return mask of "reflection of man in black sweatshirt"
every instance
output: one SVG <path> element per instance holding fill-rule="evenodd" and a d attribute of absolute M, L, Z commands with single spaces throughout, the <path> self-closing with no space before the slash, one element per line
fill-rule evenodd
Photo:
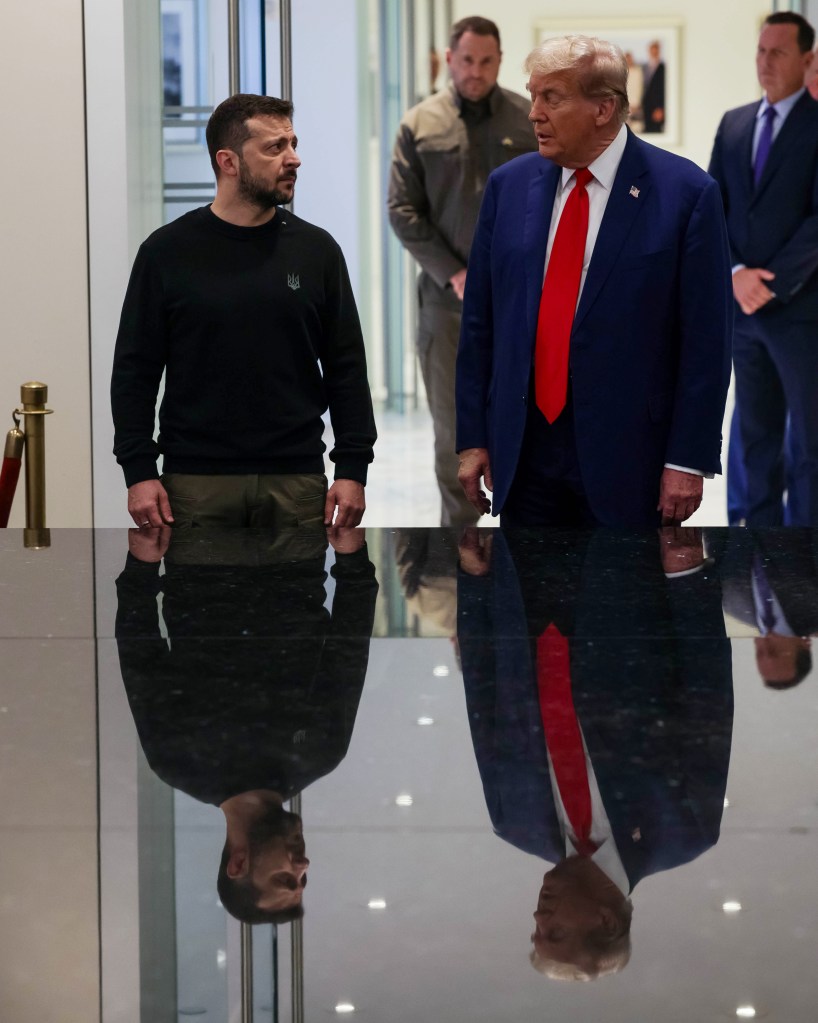
<path fill-rule="evenodd" d="M 150 766 L 162 780 L 201 801 L 218 805 L 226 815 L 227 837 L 218 887 L 225 907 L 249 922 L 298 916 L 307 865 L 300 819 L 283 811 L 281 803 L 336 767 L 347 752 L 365 676 L 378 587 L 361 530 L 330 530 L 330 540 L 337 554 L 331 573 L 336 585 L 331 610 L 326 608 L 325 531 L 280 536 L 249 530 L 182 533 L 170 543 L 162 576 L 157 561 L 142 561 L 133 555 L 146 549 L 144 531 L 133 530 L 131 551 L 119 580 L 116 632 L 122 675 L 139 736 Z M 161 634 L 157 598 L 160 594 L 167 639 Z"/>

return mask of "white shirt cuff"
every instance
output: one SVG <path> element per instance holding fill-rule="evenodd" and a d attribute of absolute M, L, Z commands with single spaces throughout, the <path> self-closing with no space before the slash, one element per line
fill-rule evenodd
<path fill-rule="evenodd" d="M 708 479 L 714 478 L 714 473 L 708 473 L 697 469 L 691 468 L 669 463 L 665 463 L 664 467 L 691 474 L 701 476 Z"/>

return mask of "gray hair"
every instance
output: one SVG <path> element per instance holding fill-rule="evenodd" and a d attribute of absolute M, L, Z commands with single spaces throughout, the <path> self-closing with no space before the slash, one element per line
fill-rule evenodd
<path fill-rule="evenodd" d="M 627 94 L 627 64 L 623 51 L 616 45 L 595 37 L 574 35 L 544 40 L 530 52 L 524 63 L 524 69 L 527 74 L 546 75 L 563 72 L 569 72 L 575 75 L 581 92 L 586 98 L 611 98 L 615 99 L 617 119 L 620 125 L 626 120 L 629 113 L 629 104 Z"/>

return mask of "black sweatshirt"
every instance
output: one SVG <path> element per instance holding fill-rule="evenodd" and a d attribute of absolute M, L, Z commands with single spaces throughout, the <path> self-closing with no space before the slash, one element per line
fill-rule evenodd
<path fill-rule="evenodd" d="M 164 471 L 197 474 L 275 473 L 323 473 L 323 414 L 329 408 L 336 443 L 330 457 L 335 463 L 335 477 L 365 482 L 376 434 L 360 324 L 343 255 L 330 234 L 279 208 L 271 221 L 259 227 L 239 227 L 223 221 L 204 206 L 157 230 L 140 246 L 127 290 L 116 344 L 111 390 L 115 435 L 114 451 L 128 485 L 158 477 L 156 459 L 162 453 Z M 156 398 L 163 370 L 166 374 L 158 443 L 153 440 Z"/>
<path fill-rule="evenodd" d="M 198 539 L 185 544 L 194 554 L 197 541 L 209 559 L 199 564 L 173 563 L 173 539 L 162 576 L 158 564 L 145 564 L 130 555 L 117 583 L 116 635 L 123 680 L 140 739 L 149 764 L 164 781 L 198 799 L 216 805 L 245 790 L 268 787 L 290 797 L 335 768 L 347 754 L 366 674 L 378 586 L 366 546 L 353 554 L 337 554 L 331 571 L 336 583 L 330 612 L 326 606 L 327 593 L 324 555 L 300 561 L 297 546 L 279 564 L 221 564 L 219 558 L 222 542 L 229 546 L 230 531 L 200 530 Z M 248 553 L 255 543 L 261 560 L 270 532 L 249 529 Z M 163 593 L 161 617 L 167 626 L 167 640 L 161 634 L 156 594 Z"/>

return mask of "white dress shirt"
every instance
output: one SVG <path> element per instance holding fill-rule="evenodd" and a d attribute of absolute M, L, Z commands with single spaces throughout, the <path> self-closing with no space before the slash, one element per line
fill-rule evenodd
<path fill-rule="evenodd" d="M 602 154 L 587 167 L 594 178 L 586 185 L 589 201 L 589 219 L 578 300 L 582 293 L 594 248 L 617 171 L 623 155 L 627 140 L 627 130 L 624 124 L 615 138 Z M 555 198 L 551 219 L 543 277 L 549 261 L 558 223 L 568 197 L 575 186 L 575 170 L 563 167 L 561 182 Z"/>
<path fill-rule="evenodd" d="M 592 824 L 590 838 L 598 847 L 590 858 L 627 898 L 631 887 L 614 839 L 612 827 L 604 807 L 601 794 L 587 749 L 584 738 L 582 737 L 591 801 Z M 549 751 L 548 757 L 551 782 L 556 812 L 565 845 L 566 856 L 576 855 L 575 839 L 570 822 L 561 797 Z"/>

